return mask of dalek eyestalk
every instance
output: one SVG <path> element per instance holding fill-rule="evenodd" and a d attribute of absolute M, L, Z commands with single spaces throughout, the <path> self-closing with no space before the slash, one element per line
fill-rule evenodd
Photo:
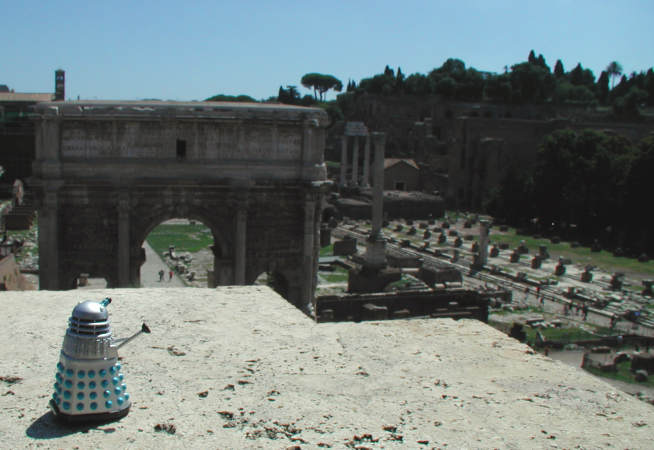
<path fill-rule="evenodd" d="M 150 333 L 149 327 L 144 323 L 140 331 L 130 337 L 122 339 L 113 339 L 107 308 L 112 299 L 107 298 L 100 302 L 88 301 L 77 304 L 72 312 L 64 339 L 55 377 L 54 391 L 50 404 L 53 414 L 60 420 L 70 423 L 107 422 L 122 418 L 129 412 L 131 401 L 118 358 L 117 350 L 142 333 Z"/>

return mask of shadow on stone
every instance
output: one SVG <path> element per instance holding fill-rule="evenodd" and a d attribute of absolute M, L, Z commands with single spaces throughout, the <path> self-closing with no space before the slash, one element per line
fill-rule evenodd
<path fill-rule="evenodd" d="M 48 411 L 31 424 L 26 431 L 26 435 L 34 439 L 54 439 L 80 432 L 88 432 L 93 426 L 84 425 L 72 426 L 66 425 L 56 420 L 54 414 L 50 411 Z"/>

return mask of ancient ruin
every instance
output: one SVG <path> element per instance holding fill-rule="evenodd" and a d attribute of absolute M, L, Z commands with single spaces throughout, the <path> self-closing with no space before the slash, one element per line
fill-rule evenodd
<path fill-rule="evenodd" d="M 139 286 L 139 269 L 144 260 L 142 243 L 151 230 L 163 221 L 177 216 L 201 221 L 211 228 L 214 240 L 214 285 L 250 284 L 263 272 L 272 273 L 283 296 L 298 305 L 305 305 L 312 300 L 315 288 L 322 198 L 326 175 L 323 154 L 326 115 L 321 109 L 259 104 L 151 102 L 70 101 L 41 103 L 37 106 L 36 157 L 32 183 L 39 215 L 40 288 L 54 290 L 74 288 L 80 273 L 106 278 L 108 287 Z"/>

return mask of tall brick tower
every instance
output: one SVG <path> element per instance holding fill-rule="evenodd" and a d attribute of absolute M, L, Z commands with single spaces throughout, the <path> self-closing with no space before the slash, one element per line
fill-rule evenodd
<path fill-rule="evenodd" d="M 65 71 L 61 69 L 55 70 L 55 94 L 54 101 L 61 101 L 65 100 Z"/>

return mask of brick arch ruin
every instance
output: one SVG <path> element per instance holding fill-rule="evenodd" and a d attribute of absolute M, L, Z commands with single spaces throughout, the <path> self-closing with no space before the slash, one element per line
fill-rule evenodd
<path fill-rule="evenodd" d="M 299 306 L 311 301 L 315 292 L 322 195 L 327 180 L 323 157 L 326 114 L 319 109 L 257 104 L 149 102 L 76 102 L 42 103 L 37 106 L 37 152 L 31 185 L 34 189 L 39 217 L 40 289 L 71 289 L 79 272 L 105 278 L 109 287 L 140 286 L 140 267 L 145 259 L 141 245 L 154 226 L 172 217 L 196 218 L 211 228 L 214 238 L 214 279 L 216 285 L 251 284 L 261 272 L 282 272 L 288 287 L 288 299 Z"/>

